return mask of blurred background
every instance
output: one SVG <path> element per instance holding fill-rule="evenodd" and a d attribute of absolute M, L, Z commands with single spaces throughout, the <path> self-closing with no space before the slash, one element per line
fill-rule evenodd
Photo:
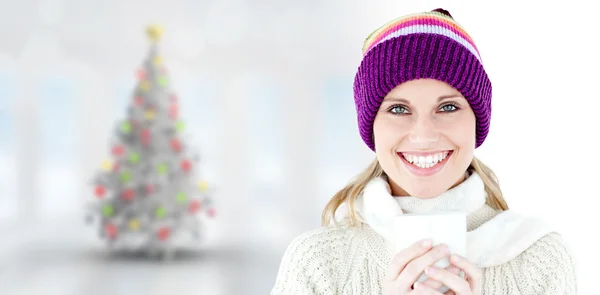
<path fill-rule="evenodd" d="M 588 229 L 600 197 L 597 187 L 600 93 L 597 86 L 600 66 L 598 24 L 588 1 L 565 1 L 542 5 L 523 1 L 360 1 L 178 0 L 164 1 L 0 0 L 0 195 L 0 294 L 268 294 L 275 280 L 280 260 L 287 244 L 298 234 L 319 226 L 320 212 L 331 196 L 375 157 L 358 136 L 352 92 L 353 75 L 360 61 L 362 42 L 373 29 L 400 15 L 443 7 L 474 37 L 494 85 L 494 110 L 490 136 L 475 154 L 496 171 L 510 208 L 551 221 L 570 243 L 578 263 L 580 294 L 592 294 L 592 269 L 600 262 Z M 159 263 L 139 257 L 108 257 L 95 229 L 85 226 L 83 206 L 94 198 L 90 180 L 110 153 L 110 142 L 116 122 L 124 118 L 136 80 L 135 71 L 147 55 L 148 45 L 144 30 L 149 23 L 160 23 L 166 31 L 160 43 L 165 65 L 169 70 L 172 89 L 179 95 L 181 117 L 186 123 L 186 135 L 202 156 L 200 171 L 218 190 L 214 197 L 218 215 L 207 223 L 208 230 L 200 251 L 186 252 L 169 262 Z"/>

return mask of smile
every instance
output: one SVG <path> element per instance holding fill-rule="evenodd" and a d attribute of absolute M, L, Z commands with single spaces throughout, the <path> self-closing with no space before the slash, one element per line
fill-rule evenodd
<path fill-rule="evenodd" d="M 452 149 L 447 151 L 440 151 L 425 153 L 421 153 L 401 152 L 397 153 L 407 167 L 409 171 L 419 176 L 429 176 L 434 174 L 438 172 L 446 164 L 453 153 Z"/>

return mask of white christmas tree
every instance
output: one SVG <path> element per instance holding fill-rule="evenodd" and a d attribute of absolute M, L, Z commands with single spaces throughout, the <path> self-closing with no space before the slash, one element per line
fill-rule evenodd
<path fill-rule="evenodd" d="M 133 93 L 131 103 L 128 108 L 127 118 L 117 123 L 114 140 L 110 143 L 111 159 L 102 163 L 102 168 L 93 180 L 95 199 L 89 206 L 88 222 L 98 225 L 100 237 L 106 240 L 111 249 L 130 249 L 146 251 L 151 254 L 171 255 L 177 246 L 173 241 L 184 235 L 198 239 L 202 234 L 202 216 L 214 217 L 215 213 L 210 196 L 211 191 L 206 181 L 199 181 L 198 157 L 185 142 L 182 135 L 184 124 L 179 118 L 179 105 L 177 97 L 169 88 L 169 78 L 158 49 L 158 42 L 162 34 L 162 29 L 158 26 L 149 26 L 146 31 L 150 41 L 150 49 L 147 57 L 137 72 L 138 83 Z"/>

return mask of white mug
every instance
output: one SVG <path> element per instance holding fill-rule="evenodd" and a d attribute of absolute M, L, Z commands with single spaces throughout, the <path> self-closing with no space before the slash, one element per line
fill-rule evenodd
<path fill-rule="evenodd" d="M 433 246 L 444 244 L 448 246 L 451 254 L 457 254 L 466 258 L 466 235 L 467 231 L 466 220 L 466 213 L 451 211 L 447 212 L 402 214 L 394 218 L 394 236 L 397 240 L 393 241 L 396 253 L 406 248 L 423 239 L 431 239 Z M 436 262 L 434 266 L 440 268 L 446 268 L 451 264 L 447 259 L 443 259 Z M 427 276 L 424 272 L 416 282 L 422 282 L 426 280 Z M 449 289 L 444 285 L 439 291 L 445 294 Z M 460 276 L 464 276 L 463 272 Z"/>

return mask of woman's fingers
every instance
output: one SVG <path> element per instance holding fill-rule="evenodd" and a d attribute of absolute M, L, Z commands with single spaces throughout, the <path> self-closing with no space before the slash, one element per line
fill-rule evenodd
<path fill-rule="evenodd" d="M 412 286 L 414 282 L 418 279 L 420 275 L 424 272 L 425 268 L 448 256 L 449 254 L 449 248 L 445 245 L 442 244 L 435 247 L 429 251 L 425 254 L 409 262 L 404 269 L 400 274 L 396 280 L 398 285 L 405 286 Z"/>
<path fill-rule="evenodd" d="M 437 290 L 439 290 L 444 284 L 439 281 L 432 278 L 428 278 L 428 279 L 422 282 L 421 284 L 424 284 L 428 286 Z M 446 268 L 446 270 L 447 270 L 451 273 L 456 274 L 454 275 L 459 275 L 462 270 L 454 266 L 451 265 Z"/>
<path fill-rule="evenodd" d="M 403 270 L 408 263 L 414 259 L 424 254 L 431 249 L 431 240 L 422 240 L 399 252 L 395 255 L 390 266 L 386 275 L 386 280 L 391 281 L 395 281 L 399 275 Z"/>
<path fill-rule="evenodd" d="M 428 267 L 425 271 L 427 276 L 440 282 L 453 291 L 458 295 L 468 295 L 472 294 L 472 289 L 470 285 L 467 281 L 456 274 L 451 272 L 447 270 L 434 267 Z"/>
<path fill-rule="evenodd" d="M 422 283 L 417 283 L 419 282 L 415 283 L 415 284 L 413 292 L 411 292 L 411 294 L 426 295 L 444 295 L 436 289 Z"/>

